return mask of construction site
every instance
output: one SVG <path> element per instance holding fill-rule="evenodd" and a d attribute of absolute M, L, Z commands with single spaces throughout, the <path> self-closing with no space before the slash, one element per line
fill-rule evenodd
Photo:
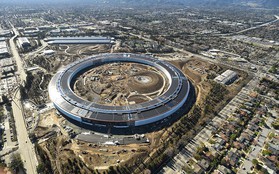
<path fill-rule="evenodd" d="M 49 161 L 51 166 L 55 166 L 54 171 L 64 172 L 74 170 L 70 168 L 79 168 L 80 173 L 96 172 L 107 171 L 110 166 L 130 166 L 140 159 L 145 158 L 148 154 L 152 155 L 162 144 L 168 140 L 172 131 L 177 125 L 170 122 L 167 127 L 163 127 L 159 130 L 141 135 L 121 135 L 101 134 L 83 129 L 69 122 L 59 113 L 55 109 L 52 109 L 40 114 L 38 125 L 34 132 L 39 141 L 38 149 L 41 149 L 43 158 Z M 155 68 L 147 65 L 127 62 L 120 62 L 101 65 L 87 71 L 76 77 L 73 87 L 75 93 L 81 97 L 89 101 L 93 101 L 103 105 L 112 106 L 124 106 L 132 102 L 141 103 L 147 100 L 154 98 L 164 92 L 168 87 L 168 82 L 163 74 Z M 169 55 L 159 55 L 160 59 L 164 59 L 167 56 L 172 64 L 181 70 L 190 80 L 196 88 L 196 105 L 207 105 L 206 100 L 207 93 L 212 89 L 212 82 L 215 77 L 228 69 L 228 67 L 217 65 L 194 59 L 189 59 L 183 60 L 173 58 Z M 234 96 L 240 88 L 248 80 L 248 76 L 245 72 L 234 70 L 238 73 L 239 79 L 231 85 L 226 87 L 230 92 L 224 96 L 226 100 Z M 216 109 L 221 108 L 225 101 L 216 105 Z M 193 119 L 190 114 L 185 116 L 192 120 L 199 119 L 194 117 Z M 137 93 L 136 97 L 131 96 L 132 92 Z M 156 124 L 155 127 L 160 127 L 164 124 Z M 186 135 L 191 137 L 191 130 Z M 111 84 L 107 86 L 101 86 L 104 84 Z M 69 166 L 69 164 L 76 164 L 78 165 Z M 63 162 L 66 158 L 69 162 Z M 145 83 L 148 87 L 144 89 Z M 87 96 L 93 94 L 92 98 Z M 206 119 L 202 117 L 201 121 Z"/>
<path fill-rule="evenodd" d="M 168 80 L 163 73 L 154 67 L 136 63 L 121 63 L 111 63 L 96 67 L 87 71 L 78 77 L 77 77 L 74 85 L 74 89 L 75 93 L 89 101 L 100 104 L 104 105 L 113 106 L 122 106 L 142 103 L 151 100 L 165 92 L 169 85 Z"/>
<path fill-rule="evenodd" d="M 36 115 L 39 118 L 34 118 L 34 135 L 38 143 L 37 150 L 41 161 L 47 161 L 46 166 L 53 169 L 53 173 L 66 173 L 78 169 L 80 173 L 88 173 L 107 171 L 110 166 L 130 166 L 136 163 L 140 159 L 145 159 L 148 154 L 152 156 L 163 143 L 168 141 L 172 132 L 176 129 L 177 124 L 165 119 L 167 124 L 155 124 L 156 131 L 147 133 L 143 135 L 129 135 L 125 136 L 106 134 L 101 134 L 81 128 L 71 123 L 65 119 L 55 108 L 46 108 L 40 109 Z M 74 93 L 85 100 L 107 106 L 124 106 L 143 103 L 155 99 L 163 93 L 169 88 L 169 81 L 162 72 L 155 67 L 142 64 L 127 62 L 120 62 L 116 63 L 110 63 L 95 67 L 82 73 L 74 79 L 75 83 L 72 87 Z M 106 45 L 96 45 L 92 46 L 84 45 L 66 45 L 54 46 L 46 45 L 44 49 L 55 51 L 50 55 L 44 55 L 42 49 L 35 54 L 26 55 L 25 60 L 27 64 L 37 68 L 30 71 L 38 82 L 49 80 L 51 79 L 38 77 L 38 71 L 43 74 L 52 75 L 62 67 L 74 61 L 96 53 L 110 52 L 111 47 Z M 196 105 L 202 106 L 206 104 L 206 97 L 211 88 L 213 79 L 229 68 L 218 64 L 214 64 L 193 58 L 183 53 L 174 53 L 172 54 L 161 54 L 153 55 L 160 59 L 169 62 L 182 71 L 185 76 L 189 79 L 195 88 L 196 92 Z M 248 75 L 241 71 L 235 70 L 239 76 L 238 80 L 226 87 L 230 91 L 222 102 L 217 105 L 214 109 L 222 108 L 227 99 L 233 97 L 247 80 Z M 37 96 L 27 92 L 28 95 L 33 96 L 29 99 L 37 100 Z M 40 93 L 47 93 L 47 88 L 45 84 Z M 30 88 L 39 88 L 35 85 L 42 83 L 33 83 Z M 196 120 L 190 114 L 183 116 Z M 186 134 L 189 139 L 192 131 L 190 131 Z M 31 110 L 27 117 L 33 117 Z M 49 102 L 49 98 L 44 98 L 44 102 Z M 192 128 L 198 130 L 199 126 Z M 204 121 L 203 117 L 200 121 Z"/>

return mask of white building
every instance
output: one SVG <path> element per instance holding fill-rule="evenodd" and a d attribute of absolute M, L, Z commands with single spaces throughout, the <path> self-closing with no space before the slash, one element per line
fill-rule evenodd
<path fill-rule="evenodd" d="M 0 30 L 0 36 L 7 37 L 11 36 L 12 34 L 10 30 Z"/>
<path fill-rule="evenodd" d="M 8 47 L 5 41 L 0 41 L 0 57 L 5 57 L 9 55 Z"/>
<path fill-rule="evenodd" d="M 214 81 L 215 81 L 222 84 L 228 85 L 234 82 L 238 77 L 237 73 L 231 70 L 226 70 L 225 72 L 215 78 Z"/>
<path fill-rule="evenodd" d="M 52 55 L 56 52 L 53 50 L 44 50 L 43 53 L 43 55 Z"/>
<path fill-rule="evenodd" d="M 38 35 L 39 31 L 39 29 L 37 28 L 28 28 L 30 29 L 25 29 L 23 32 L 24 35 L 29 36 L 34 36 Z"/>

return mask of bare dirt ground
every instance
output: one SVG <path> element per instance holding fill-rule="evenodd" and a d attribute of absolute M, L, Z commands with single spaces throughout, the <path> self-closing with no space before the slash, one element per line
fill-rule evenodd
<path fill-rule="evenodd" d="M 91 169 L 106 170 L 109 166 L 114 165 L 118 165 L 124 163 L 128 163 L 132 160 L 136 160 L 136 157 L 150 152 L 151 149 L 158 147 L 159 144 L 162 143 L 162 136 L 165 130 L 161 130 L 159 131 L 146 134 L 146 137 L 150 140 L 150 144 L 133 144 L 117 146 L 112 146 L 83 142 L 69 138 L 69 136 L 61 124 L 66 120 L 62 117 L 57 115 L 54 109 L 41 115 L 39 123 L 37 128 L 35 132 L 38 138 L 40 137 L 39 145 L 43 148 L 52 163 L 52 165 L 56 167 L 56 170 L 62 172 L 62 167 L 60 166 L 67 165 L 63 163 L 70 158 L 71 161 L 77 158 L 84 163 L 84 165 Z"/>
<path fill-rule="evenodd" d="M 77 158 L 83 162 L 86 167 L 93 169 L 108 169 L 109 166 L 113 165 L 117 165 L 120 163 L 126 162 L 135 156 L 148 152 L 149 146 L 155 146 L 158 142 L 155 138 L 159 138 L 156 134 L 154 138 L 154 133 L 147 135 L 151 140 L 150 144 L 135 144 L 116 146 L 103 145 L 99 144 L 95 144 L 84 142 L 79 141 L 74 139 L 70 139 L 68 133 L 63 129 L 62 123 L 66 120 L 62 117 L 57 116 L 55 110 L 52 110 L 42 115 L 41 115 L 38 127 L 35 131 L 35 134 L 40 137 L 39 144 L 44 150 L 47 154 L 50 160 L 55 167 L 56 165 L 56 170 L 61 171 L 62 170 L 63 162 L 67 160 L 70 155 L 72 159 L 73 158 Z M 156 143 L 152 143 L 153 141 Z"/>
<path fill-rule="evenodd" d="M 210 89 L 210 84 L 204 80 L 206 77 L 206 72 L 200 71 L 195 71 L 200 69 L 201 68 L 209 69 L 210 65 L 208 63 L 198 60 L 191 59 L 183 62 L 179 61 L 174 61 L 170 62 L 172 63 L 183 71 L 183 72 L 189 79 L 197 89 L 196 96 L 197 96 L 196 103 L 199 103 L 200 99 L 201 100 L 203 99 L 200 97 L 205 96 L 200 94 L 206 94 Z M 195 70 L 191 67 L 195 66 Z"/>
<path fill-rule="evenodd" d="M 35 53 L 37 54 L 27 55 L 25 56 L 25 60 L 26 62 L 30 67 L 34 65 L 46 70 L 46 72 L 51 72 L 55 73 L 62 66 L 68 65 L 68 64 L 73 62 L 78 59 L 87 57 L 89 55 L 104 53 L 110 52 L 111 46 L 109 45 L 96 45 L 92 46 L 88 45 L 61 45 L 59 46 L 48 46 L 45 50 L 50 49 L 54 50 L 55 53 L 52 55 L 45 55 L 41 52 Z"/>
<path fill-rule="evenodd" d="M 173 64 L 181 69 L 184 73 L 196 87 L 199 92 L 197 94 L 197 104 L 201 98 L 201 97 L 206 95 L 200 95 L 203 94 L 207 94 L 211 87 L 211 86 L 208 80 L 208 75 L 210 74 L 214 74 L 212 75 L 216 76 L 221 73 L 230 68 L 228 67 L 218 65 L 209 63 L 201 60 L 195 59 L 191 59 L 183 62 L 179 61 L 172 61 Z M 242 87 L 243 81 L 247 80 L 248 75 L 244 72 L 234 69 L 232 71 L 236 71 L 239 77 L 234 83 L 226 87 L 230 92 L 231 90 L 231 95 L 228 97 L 232 97 L 234 95 L 234 91 L 237 91 Z"/>
<path fill-rule="evenodd" d="M 111 63 L 109 64 L 101 65 L 93 68 L 81 74 L 77 77 L 73 86 L 74 92 L 81 97 L 87 100 L 104 105 L 123 106 L 127 105 L 136 104 L 153 99 L 162 93 L 168 88 L 169 84 L 168 80 L 163 73 L 159 70 L 153 67 L 145 65 L 134 63 Z"/>

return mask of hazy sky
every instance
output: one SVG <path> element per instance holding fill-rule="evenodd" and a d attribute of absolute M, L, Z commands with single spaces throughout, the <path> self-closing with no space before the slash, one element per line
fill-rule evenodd
<path fill-rule="evenodd" d="M 103 1 L 104 0 L 0 0 L 0 4 L 20 4 L 18 5 L 23 4 L 27 5 L 30 4 L 83 4 L 87 3 L 88 5 L 88 3 L 93 4 L 97 2 L 99 2 L 99 3 Z M 116 1 L 118 0 L 114 0 Z"/>
<path fill-rule="evenodd" d="M 50 3 L 66 2 L 80 2 L 84 1 L 85 3 L 85 1 L 89 2 L 89 0 L 0 0 L 0 2 L 9 3 L 48 3 L 52 2 Z M 91 0 L 94 1 L 96 0 Z"/>

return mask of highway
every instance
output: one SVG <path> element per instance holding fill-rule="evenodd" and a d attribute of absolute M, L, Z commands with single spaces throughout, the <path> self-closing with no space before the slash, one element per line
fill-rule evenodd
<path fill-rule="evenodd" d="M 272 21 L 261 24 L 256 26 L 245 29 L 231 34 L 238 34 L 243 33 L 247 31 L 253 30 L 259 28 L 270 25 L 271 24 L 278 21 L 279 20 L 278 16 L 275 16 L 276 19 Z"/>
<path fill-rule="evenodd" d="M 253 30 L 259 28 L 270 25 L 271 24 L 275 22 L 279 21 L 279 16 L 277 15 L 275 15 L 273 16 L 277 19 L 271 20 L 273 21 L 266 22 L 262 24 L 259 24 L 259 25 L 244 29 L 239 31 L 228 33 L 213 33 L 209 35 L 213 36 L 231 36 L 243 33 L 247 31 Z M 190 36 L 195 36 L 195 34 L 189 34 L 191 35 L 187 35 Z M 168 35 L 161 35 L 159 36 L 165 37 Z M 206 35 L 208 35 L 207 33 Z"/>
<path fill-rule="evenodd" d="M 15 123 L 17 134 L 18 143 L 19 147 L 18 151 L 20 154 L 27 174 L 36 174 L 36 167 L 38 162 L 37 161 L 36 154 L 34 150 L 33 145 L 30 140 L 28 136 L 28 132 L 26 127 L 25 122 L 24 114 L 22 109 L 21 96 L 19 88 L 17 87 L 14 94 L 12 103 L 12 107 Z M 16 47 L 15 41 L 19 34 L 16 28 L 11 24 L 13 31 L 15 35 L 9 41 L 11 52 L 14 58 L 17 65 L 17 72 L 19 75 L 21 85 L 25 80 L 26 82 L 26 75 L 24 65 L 22 59 L 21 59 Z"/>
<path fill-rule="evenodd" d="M 260 28 L 266 26 L 267 26 L 273 23 L 278 21 L 279 20 L 279 16 L 276 15 L 273 17 L 277 18 L 273 20 L 259 25 L 244 29 L 243 30 L 231 33 L 221 34 L 223 33 L 219 34 L 220 33 L 216 34 L 212 34 L 215 36 L 229 36 L 243 33 L 247 31 L 248 31 Z"/>

